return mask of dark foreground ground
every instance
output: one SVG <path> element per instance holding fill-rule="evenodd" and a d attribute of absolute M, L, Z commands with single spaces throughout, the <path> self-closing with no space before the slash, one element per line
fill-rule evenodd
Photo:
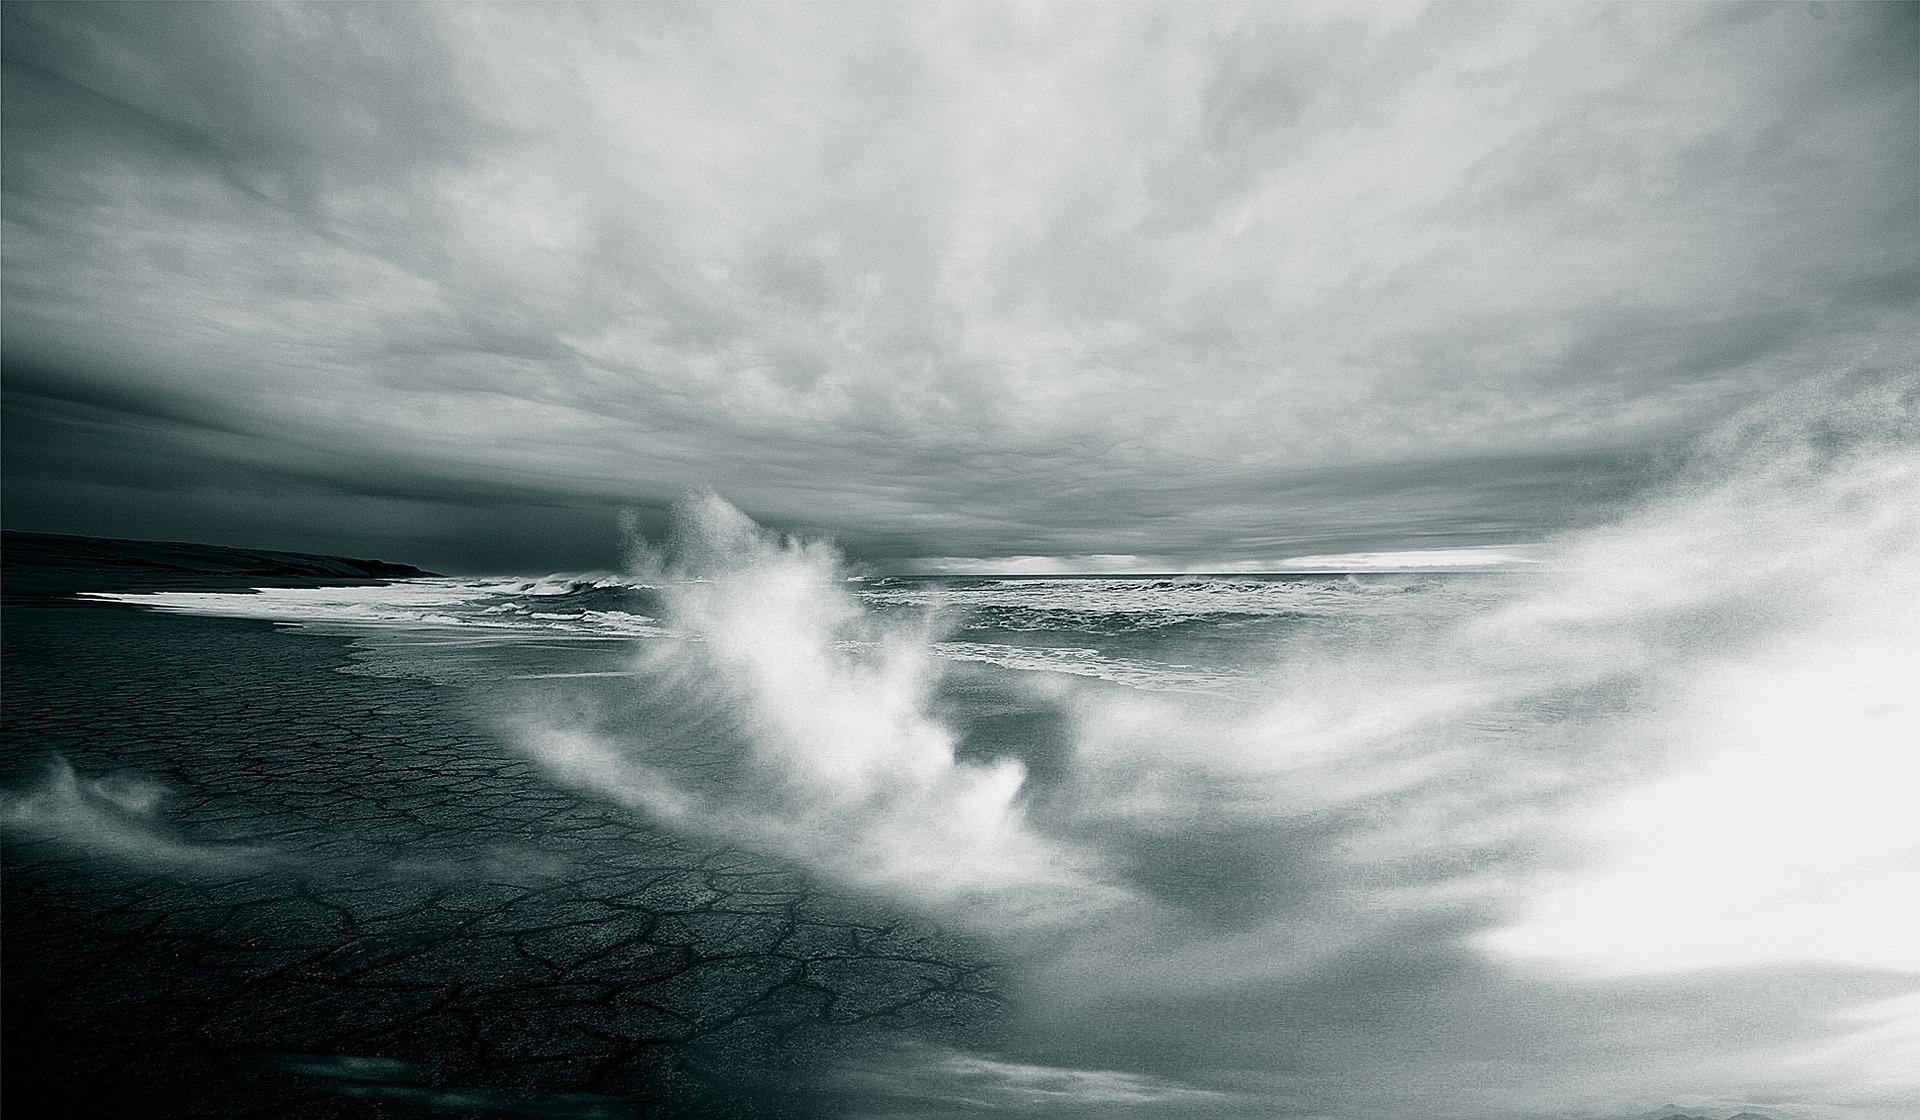
<path fill-rule="evenodd" d="M 15 603 L 4 612 L 4 922 L 0 950 L 6 1116 L 813 1116 L 860 1109 L 833 1089 L 832 1068 L 870 1063 L 901 1039 L 963 1046 L 991 1028 L 1001 1005 L 988 969 L 966 948 L 853 899 L 823 892 L 793 871 L 739 851 L 666 835 L 627 814 L 556 789 L 485 727 L 462 689 L 343 673 L 345 641 L 279 632 L 259 623 L 150 614 L 122 608 L 67 609 Z"/>

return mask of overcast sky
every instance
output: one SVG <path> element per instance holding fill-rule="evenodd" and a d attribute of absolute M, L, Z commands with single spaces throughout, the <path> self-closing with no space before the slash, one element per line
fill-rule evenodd
<path fill-rule="evenodd" d="M 1920 6 L 1809 4 L 1710 6 L 374 5 L 6 5 L 4 119 L 5 518 L 8 526 L 377 554 L 449 568 L 582 567 L 615 562 L 619 508 L 638 506 L 643 527 L 689 488 L 711 487 L 763 521 L 834 535 L 869 558 L 1143 556 L 1238 564 L 1299 554 L 1518 545 L 1604 510 L 1662 454 L 1751 397 L 1839 363 L 1902 361 L 1920 324 Z"/>

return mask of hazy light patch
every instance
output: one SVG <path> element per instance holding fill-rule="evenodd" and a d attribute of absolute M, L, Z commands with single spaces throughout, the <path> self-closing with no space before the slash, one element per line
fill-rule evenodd
<path fill-rule="evenodd" d="M 1914 612 L 1897 604 L 1880 604 L 1875 616 L 1842 617 L 1828 641 L 1788 648 L 1781 659 L 1731 668 L 1700 685 L 1708 703 L 1671 729 L 1706 756 L 1678 773 L 1614 802 L 1587 823 L 1593 837 L 1616 854 L 1604 871 L 1548 893 L 1527 920 L 1487 936 L 1488 946 L 1517 954 L 1568 959 L 1608 971 L 1633 972 L 1710 968 L 1773 961 L 1818 961 L 1920 971 L 1920 843 L 1912 824 L 1914 791 L 1920 787 L 1920 702 L 1901 698 L 1920 677 L 1920 652 L 1886 638 L 1880 620 Z"/>
<path fill-rule="evenodd" d="M 1541 893 L 1519 919 L 1482 939 L 1487 948 L 1622 973 L 1712 968 L 1772 962 L 1819 962 L 1920 972 L 1920 831 L 1914 828 L 1913 793 L 1920 785 L 1920 541 L 1920 416 L 1914 393 L 1895 380 L 1830 400 L 1806 392 L 1716 437 L 1712 462 L 1726 473 L 1709 486 L 1704 479 L 1618 525 L 1592 531 L 1582 545 L 1588 576 L 1551 600 L 1534 601 L 1488 621 L 1489 637 L 1511 624 L 1582 639 L 1586 656 L 1644 676 L 1659 702 L 1615 730 L 1613 742 L 1651 744 L 1658 765 L 1634 788 L 1569 821 L 1601 856 L 1598 865 Z M 1780 418 L 1810 415 L 1823 408 L 1820 423 L 1790 435 Z M 1566 654 L 1543 641 L 1534 656 L 1545 659 Z"/>

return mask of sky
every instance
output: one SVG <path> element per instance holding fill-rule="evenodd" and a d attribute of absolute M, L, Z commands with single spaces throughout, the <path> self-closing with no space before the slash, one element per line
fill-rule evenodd
<path fill-rule="evenodd" d="M 1118 570 L 1133 565 L 1241 570 L 1330 555 L 1513 550 L 1603 515 L 1726 415 L 1839 366 L 1912 364 L 1920 318 L 1920 7 L 1870 4 L 1629 5 L 45 5 L 5 4 L 0 331 L 6 526 L 371 555 L 454 571 L 597 567 L 619 562 L 623 521 L 657 534 L 674 500 L 711 489 L 763 523 L 837 539 L 858 558 L 919 570 Z"/>

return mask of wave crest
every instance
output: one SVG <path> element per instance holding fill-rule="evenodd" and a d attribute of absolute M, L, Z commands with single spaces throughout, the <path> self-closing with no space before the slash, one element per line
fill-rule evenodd
<path fill-rule="evenodd" d="M 1120 893 L 1094 876 L 1087 855 L 1030 828 L 1024 809 L 1025 767 L 1015 758 L 975 761 L 956 758 L 957 734 L 935 711 L 933 688 L 941 673 L 929 617 L 885 620 L 869 614 L 850 590 L 839 554 L 830 545 L 767 532 L 716 495 L 705 494 L 680 505 L 666 546 L 642 551 L 642 576 L 657 587 L 668 623 L 688 640 L 643 651 L 643 716 L 631 715 L 633 734 L 552 725 L 531 727 L 524 741 L 558 776 L 659 815 L 676 826 L 750 841 L 804 859 L 841 879 L 958 911 L 986 905 L 992 921 L 1050 922 L 1116 901 Z M 710 760 L 719 753 L 720 770 L 689 768 L 687 759 Z"/>

